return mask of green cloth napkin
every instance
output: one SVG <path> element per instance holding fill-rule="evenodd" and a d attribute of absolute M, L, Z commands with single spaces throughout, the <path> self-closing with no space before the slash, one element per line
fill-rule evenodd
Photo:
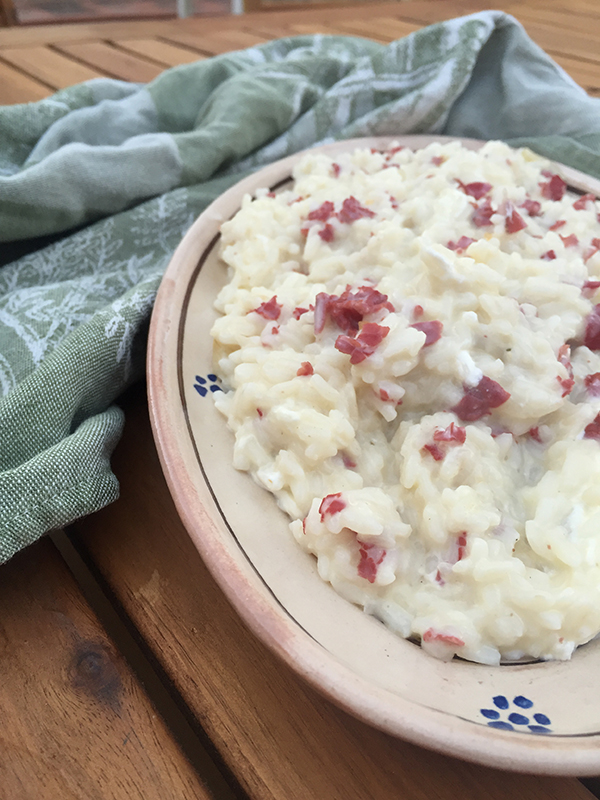
<path fill-rule="evenodd" d="M 169 70 L 146 86 L 99 78 L 60 92 L 38 103 L 0 108 L 0 264 L 0 410 L 0 562 L 45 533 L 116 500 L 119 488 L 108 461 L 123 427 L 123 414 L 113 403 L 126 387 L 143 376 L 146 332 L 155 293 L 172 252 L 196 216 L 225 189 L 249 171 L 311 145 L 350 137 L 430 132 L 481 138 L 499 138 L 522 145 L 600 177 L 600 100 L 593 100 L 529 39 L 518 22 L 501 12 L 488 11 L 434 25 L 386 46 L 358 38 L 316 36 L 291 38 Z"/>

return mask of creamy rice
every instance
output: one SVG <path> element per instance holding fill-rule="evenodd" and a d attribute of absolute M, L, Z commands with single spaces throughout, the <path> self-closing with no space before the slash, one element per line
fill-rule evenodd
<path fill-rule="evenodd" d="M 222 226 L 222 257 L 231 275 L 215 304 L 222 315 L 213 327 L 216 367 L 228 391 L 214 399 L 235 435 L 234 464 L 275 495 L 300 546 L 316 556 L 320 577 L 403 637 L 417 637 L 428 652 L 441 658 L 460 657 L 488 664 L 519 658 L 565 659 L 600 631 L 600 202 L 570 194 L 547 160 L 493 141 L 476 153 L 456 144 L 435 143 L 423 149 L 360 150 L 335 157 L 307 154 L 294 170 L 294 187 L 274 195 L 266 190 L 244 200 L 239 214 Z"/>

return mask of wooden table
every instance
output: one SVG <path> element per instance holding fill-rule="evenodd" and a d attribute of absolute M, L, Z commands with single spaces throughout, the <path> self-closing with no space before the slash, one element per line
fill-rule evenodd
<path fill-rule="evenodd" d="M 144 386 L 138 386 L 122 399 L 127 419 L 125 434 L 112 462 L 123 487 L 119 502 L 24 551 L 0 569 L 0 740 L 0 799 L 5 800 L 128 800 L 247 799 L 258 800 L 418 800 L 427 798 L 571 800 L 600 797 L 600 781 L 521 776 L 463 763 L 391 738 L 346 715 L 303 683 L 244 628 L 190 543 L 174 509 L 160 469 L 149 427 Z M 34 101 L 72 83 L 101 75 L 136 81 L 151 81 L 163 68 L 287 35 L 318 32 L 358 34 L 389 42 L 429 23 L 487 7 L 501 7 L 521 20 L 531 35 L 591 94 L 600 95 L 600 9 L 593 0 L 533 0 L 505 5 L 463 0 L 413 0 L 397 4 L 304 9 L 252 14 L 236 17 L 0 29 L 0 103 Z"/>

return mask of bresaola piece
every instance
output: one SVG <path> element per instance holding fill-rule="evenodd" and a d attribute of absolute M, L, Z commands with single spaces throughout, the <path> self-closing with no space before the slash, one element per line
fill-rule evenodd
<path fill-rule="evenodd" d="M 473 224 L 478 227 L 485 227 L 493 224 L 490 218 L 497 212 L 492 206 L 490 199 L 487 196 L 480 204 L 476 205 L 472 217 Z"/>
<path fill-rule="evenodd" d="M 600 303 L 594 306 L 591 312 L 587 317 L 584 335 L 584 345 L 591 350 L 600 350 Z"/>
<path fill-rule="evenodd" d="M 374 544 L 367 544 L 362 542 L 358 542 L 359 546 L 359 562 L 357 571 L 360 577 L 365 579 L 370 583 L 374 583 L 377 575 L 377 571 L 379 566 L 384 560 L 386 554 L 386 550 Z"/>
<path fill-rule="evenodd" d="M 458 404 L 451 409 L 461 420 L 469 422 L 475 421 L 492 412 L 490 411 L 502 405 L 511 397 L 500 384 L 484 375 L 475 387 L 466 387 L 464 396 Z"/>
<path fill-rule="evenodd" d="M 464 184 L 461 180 L 457 179 L 456 180 L 459 186 L 464 193 L 478 200 L 480 199 L 490 192 L 492 188 L 491 184 L 484 182 L 472 182 L 468 184 Z"/>
<path fill-rule="evenodd" d="M 367 315 L 377 313 L 384 309 L 395 311 L 387 296 L 370 286 L 363 286 L 354 291 L 348 285 L 342 295 L 332 295 L 322 292 L 318 294 L 315 301 L 314 320 L 315 334 L 319 334 L 323 331 L 327 317 L 344 332 L 349 335 L 353 335 L 359 330 L 359 324 Z"/>
<path fill-rule="evenodd" d="M 335 231 L 333 225 L 328 221 L 335 217 L 343 224 L 351 224 L 357 220 L 363 218 L 374 218 L 376 213 L 361 204 L 353 195 L 343 200 L 340 209 L 336 213 L 333 201 L 325 201 L 317 208 L 312 210 L 307 216 L 307 221 L 316 221 L 324 223 L 324 226 L 318 230 L 318 234 L 323 241 L 330 242 L 335 238 Z M 303 236 L 307 236 L 309 227 L 302 227 L 301 232 Z M 338 169 L 337 177 L 339 175 L 339 165 L 335 165 Z"/>
<path fill-rule="evenodd" d="M 433 434 L 433 442 L 424 445 L 423 449 L 437 461 L 441 461 L 445 456 L 449 446 L 465 444 L 466 438 L 466 429 L 457 425 L 452 421 L 447 428 L 443 429 L 437 428 Z"/>
<path fill-rule="evenodd" d="M 390 328 L 373 323 L 368 322 L 364 323 L 357 337 L 355 338 L 345 335 L 338 336 L 335 345 L 336 349 L 345 354 L 350 355 L 350 364 L 358 364 L 365 360 L 368 356 L 372 355 L 377 347 L 389 333 Z"/>
<path fill-rule="evenodd" d="M 437 320 L 430 321 L 426 321 L 414 323 L 409 326 L 410 327 L 425 333 L 426 339 L 423 347 L 427 347 L 435 343 L 441 338 L 443 327 L 442 321 Z"/>
<path fill-rule="evenodd" d="M 544 182 L 539 184 L 542 196 L 553 201 L 558 201 L 562 199 L 566 190 L 567 186 L 564 180 L 559 175 L 555 174 L 550 176 L 549 182 Z"/>
<path fill-rule="evenodd" d="M 517 233 L 517 232 L 526 228 L 527 224 L 523 218 L 514 207 L 512 203 L 506 203 L 505 222 L 505 229 L 507 233 L 512 234 Z"/>
<path fill-rule="evenodd" d="M 469 246 L 471 244 L 476 241 L 476 240 L 463 234 L 457 242 L 449 241 L 446 246 L 450 250 L 458 252 L 460 254 L 464 252 Z"/>
<path fill-rule="evenodd" d="M 273 296 L 271 299 L 260 304 L 254 311 L 261 316 L 269 320 L 275 320 L 279 318 L 282 307 L 282 305 L 277 302 L 277 297 Z"/>

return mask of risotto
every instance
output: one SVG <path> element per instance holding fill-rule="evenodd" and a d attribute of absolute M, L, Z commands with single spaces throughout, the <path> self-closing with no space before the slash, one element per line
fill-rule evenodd
<path fill-rule="evenodd" d="M 291 518 L 291 530 L 299 545 L 316 557 L 320 577 L 402 637 L 417 639 L 428 653 L 441 658 L 459 657 L 487 664 L 523 658 L 565 659 L 600 631 L 600 206 L 593 195 L 572 195 L 548 162 L 527 150 L 516 151 L 492 141 L 475 153 L 456 143 L 435 143 L 417 151 L 397 146 L 383 152 L 364 148 L 334 157 L 309 153 L 297 164 L 292 188 L 245 197 L 238 214 L 222 226 L 222 257 L 231 275 L 215 304 L 221 315 L 213 326 L 216 368 L 227 390 L 214 399 L 235 435 L 233 466 L 249 472 Z"/>

